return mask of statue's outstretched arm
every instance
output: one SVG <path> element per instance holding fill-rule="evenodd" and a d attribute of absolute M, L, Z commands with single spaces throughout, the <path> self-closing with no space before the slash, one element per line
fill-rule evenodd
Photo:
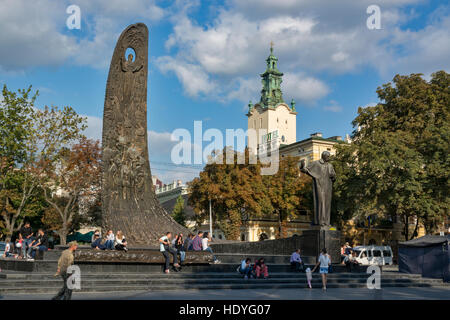
<path fill-rule="evenodd" d="M 309 171 L 306 167 L 305 165 L 305 161 L 303 158 L 300 162 L 300 164 L 299 168 L 301 172 L 305 173 L 310 176 L 312 177 Z"/>

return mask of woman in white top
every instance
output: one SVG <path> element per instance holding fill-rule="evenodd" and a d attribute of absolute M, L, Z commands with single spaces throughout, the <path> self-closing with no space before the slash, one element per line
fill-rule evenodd
<path fill-rule="evenodd" d="M 212 254 L 213 254 L 213 259 L 214 263 L 220 263 L 220 262 L 215 255 L 214 255 L 212 250 L 209 246 L 208 244 L 211 240 L 211 238 L 208 232 L 205 232 L 202 239 L 202 246 L 203 250 L 210 252 Z"/>
<path fill-rule="evenodd" d="M 313 268 L 312 272 L 314 272 L 316 268 L 320 265 L 320 275 L 321 273 L 323 287 L 321 288 L 326 291 L 327 277 L 328 271 L 331 264 L 331 259 L 327 252 L 325 248 L 323 248 L 322 251 L 319 256 L 318 261 L 314 268 Z"/>
<path fill-rule="evenodd" d="M 202 240 L 202 246 L 203 250 L 207 250 L 209 246 L 208 245 L 209 241 L 210 241 L 209 237 L 208 232 L 205 232 L 203 237 Z"/>
<path fill-rule="evenodd" d="M 116 235 L 115 242 L 115 249 L 121 251 L 119 250 L 128 251 L 127 244 L 127 243 L 123 234 L 122 231 L 119 230 Z"/>

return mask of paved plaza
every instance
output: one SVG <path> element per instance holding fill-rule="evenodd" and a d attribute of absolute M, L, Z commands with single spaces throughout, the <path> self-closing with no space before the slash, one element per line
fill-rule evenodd
<path fill-rule="evenodd" d="M 392 287 L 378 290 L 372 290 L 360 288 L 344 288 L 328 289 L 325 293 L 320 289 L 277 289 L 249 290 L 245 289 L 237 290 L 181 290 L 136 292 L 106 293 L 73 293 L 73 300 L 276 300 L 280 299 L 285 300 L 419 300 L 450 300 L 450 287 L 435 288 L 407 288 Z M 12 295 L 0 296 L 0 300 L 46 300 L 51 299 L 52 295 L 46 294 L 16 294 Z"/>

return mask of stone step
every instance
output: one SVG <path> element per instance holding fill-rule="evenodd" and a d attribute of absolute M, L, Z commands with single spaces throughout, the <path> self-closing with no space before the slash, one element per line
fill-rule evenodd
<path fill-rule="evenodd" d="M 98 290 L 105 291 L 105 288 L 118 288 L 112 291 L 120 291 L 120 288 L 125 287 L 135 287 L 137 291 L 141 287 L 150 289 L 154 288 L 155 289 L 163 287 L 174 290 L 188 288 L 186 287 L 200 288 L 212 285 L 220 287 L 225 287 L 230 285 L 237 286 L 244 286 L 257 287 L 262 285 L 267 288 L 278 287 L 276 288 L 307 287 L 307 282 L 303 281 L 296 281 L 288 282 L 263 280 L 255 282 L 250 281 L 239 281 L 219 282 L 209 281 L 201 282 L 191 281 L 175 282 L 171 283 L 167 282 L 131 282 L 133 281 L 112 283 L 84 282 L 80 283 L 82 288 L 89 287 L 98 288 Z M 440 283 L 419 282 L 395 281 L 390 282 L 382 282 L 380 287 L 413 287 L 417 286 L 428 287 L 443 287 L 450 288 Z M 25 285 L 4 285 L 0 286 L 0 292 L 6 290 L 14 289 L 15 290 L 19 289 L 26 291 L 41 287 L 62 288 L 62 282 L 48 283 L 40 283 L 33 285 L 29 284 Z M 342 287 L 342 288 L 354 286 L 359 287 L 367 287 L 367 283 L 363 281 L 336 282 L 331 281 L 327 282 L 327 286 Z M 312 281 L 312 286 L 321 286 L 322 281 Z"/>
<path fill-rule="evenodd" d="M 133 291 L 137 292 L 152 291 L 175 290 L 183 289 L 186 290 L 202 290 L 211 289 L 215 290 L 234 289 L 250 289 L 254 290 L 263 289 L 280 289 L 295 288 L 307 290 L 307 283 L 284 283 L 280 284 L 266 283 L 256 283 L 246 282 L 248 283 L 229 284 L 179 284 L 175 286 L 171 286 L 166 284 L 158 285 L 126 285 L 82 286 L 81 290 L 74 290 L 74 292 L 112 292 Z M 51 294 L 56 293 L 61 287 L 37 286 L 38 287 L 20 288 L 15 287 L 7 288 L 0 288 L 0 294 L 40 293 Z M 427 283 L 387 283 L 380 286 L 383 287 L 443 287 L 438 285 L 431 285 Z M 366 288 L 366 283 L 329 283 L 326 288 Z M 321 282 L 315 282 L 311 285 L 315 288 L 321 288 Z"/>
<path fill-rule="evenodd" d="M 164 277 L 151 278 L 137 277 L 109 279 L 103 277 L 91 278 L 81 277 L 82 281 L 92 283 L 104 283 L 127 282 L 157 282 L 157 281 L 170 283 L 185 282 L 213 282 L 246 281 L 241 277 L 230 277 L 212 278 L 206 277 L 202 278 L 194 277 L 173 277 L 169 274 Z M 56 282 L 60 282 L 63 281 L 59 278 L 23 279 L 5 279 L 0 281 L 0 286 L 14 284 L 21 285 Z M 404 282 L 421 282 L 440 283 L 443 281 L 439 279 L 416 279 L 391 277 L 391 278 L 382 277 L 380 281 L 391 282 L 395 281 Z M 298 277 L 294 278 L 290 277 L 277 277 L 271 276 L 266 281 L 287 282 L 306 281 L 306 278 L 302 277 Z M 334 282 L 363 282 L 368 279 L 363 277 L 352 278 L 330 277 L 327 281 Z M 321 281 L 321 276 L 314 276 L 311 281 Z M 261 281 L 264 279 L 249 279 L 249 281 Z"/>
<path fill-rule="evenodd" d="M 178 273 L 173 272 L 169 275 L 161 273 L 120 273 L 114 274 L 92 273 L 82 273 L 83 278 L 88 279 L 131 279 L 129 278 L 138 279 L 167 279 L 168 277 L 173 278 L 192 278 L 196 279 L 205 278 L 215 279 L 228 278 L 242 278 L 242 275 L 236 272 L 230 273 L 187 273 L 182 271 Z M 0 279 L 55 279 L 54 273 L 5 273 L 0 275 Z M 329 279 L 347 279 L 356 278 L 367 279 L 369 275 L 365 273 L 332 273 L 327 275 Z M 292 273 L 270 273 L 271 278 L 304 279 L 306 279 L 306 273 Z M 411 279 L 421 279 L 421 275 L 416 275 L 388 273 L 382 273 L 382 279 L 394 279 L 398 278 Z M 320 277 L 318 273 L 314 273 L 312 277 Z"/>
<path fill-rule="evenodd" d="M 243 259 L 250 258 L 253 264 L 255 260 L 260 258 L 264 258 L 267 265 L 268 264 L 283 264 L 290 265 L 290 255 L 266 255 L 268 254 L 258 255 L 252 254 L 248 255 L 244 255 L 237 253 L 217 253 L 216 256 L 221 262 L 226 263 L 232 263 L 239 264 Z M 313 265 L 316 261 L 316 257 L 310 256 L 302 256 L 303 263 Z"/>
<path fill-rule="evenodd" d="M 128 272 L 153 273 L 163 272 L 163 264 L 144 264 L 122 263 L 76 263 L 80 268 L 83 273 L 88 272 L 99 273 L 103 272 L 108 273 Z M 31 261 L 9 260 L 0 259 L 0 268 L 4 270 L 12 270 L 26 272 L 55 272 L 57 268 L 57 260 L 41 260 Z M 184 266 L 182 270 L 189 272 L 234 272 L 240 263 L 221 263 L 219 264 L 202 265 L 190 264 Z M 292 267 L 288 264 L 274 264 L 268 262 L 269 272 L 292 272 Z M 345 266 L 341 265 L 333 265 L 334 273 L 346 272 Z M 367 267 L 361 265 L 360 272 L 364 272 Z M 306 265 L 305 267 L 313 268 L 313 265 Z"/>
<path fill-rule="evenodd" d="M 82 283 L 88 286 L 106 286 L 114 284 L 119 287 L 123 285 L 132 285 L 136 286 L 143 285 L 164 285 L 177 287 L 177 286 L 190 284 L 194 285 L 209 284 L 238 284 L 247 283 L 258 284 L 262 283 L 269 284 L 279 284 L 306 283 L 306 279 L 304 275 L 281 274 L 273 274 L 268 280 L 258 279 L 250 279 L 246 280 L 237 274 L 218 274 L 213 277 L 204 274 L 199 276 L 193 275 L 173 274 L 167 275 L 163 274 L 153 275 L 138 275 L 134 274 L 117 276 L 111 278 L 101 274 L 91 274 L 83 276 Z M 48 274 L 7 274 L 8 277 L 0 281 L 0 288 L 10 288 L 12 287 L 25 289 L 40 286 L 61 286 L 62 280 L 58 277 L 54 277 Z M 416 277 L 406 277 L 392 274 L 390 275 L 382 276 L 381 281 L 382 285 L 395 284 L 401 285 L 408 284 L 414 285 L 419 284 L 437 285 L 450 286 L 450 284 L 445 284 L 439 279 L 432 279 Z M 368 274 L 351 274 L 347 275 L 339 274 L 335 274 L 328 277 L 328 282 L 344 285 L 353 284 L 351 283 L 366 284 Z M 312 283 L 321 283 L 321 276 L 314 273 Z"/>

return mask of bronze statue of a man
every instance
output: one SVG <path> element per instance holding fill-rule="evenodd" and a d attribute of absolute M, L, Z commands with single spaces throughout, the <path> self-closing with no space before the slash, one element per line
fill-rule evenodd
<path fill-rule="evenodd" d="M 330 153 L 326 151 L 321 154 L 321 159 L 310 163 L 309 165 L 305 167 L 305 160 L 301 160 L 300 165 L 300 170 L 312 177 L 313 181 L 314 211 L 314 224 L 323 227 L 330 226 L 331 198 L 332 200 L 332 185 L 335 180 L 336 176 L 333 166 L 329 163 Z"/>

